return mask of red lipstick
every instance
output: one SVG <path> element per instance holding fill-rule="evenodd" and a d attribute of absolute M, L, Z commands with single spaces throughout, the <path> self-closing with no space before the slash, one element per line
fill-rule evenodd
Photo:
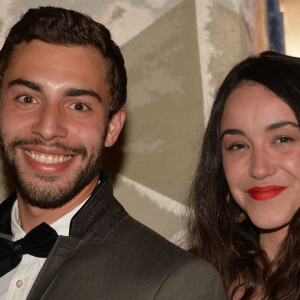
<path fill-rule="evenodd" d="M 261 201 L 272 199 L 278 195 L 286 189 L 287 188 L 283 186 L 273 185 L 268 185 L 270 186 L 258 187 L 254 187 L 250 188 L 247 192 L 254 200 Z"/>

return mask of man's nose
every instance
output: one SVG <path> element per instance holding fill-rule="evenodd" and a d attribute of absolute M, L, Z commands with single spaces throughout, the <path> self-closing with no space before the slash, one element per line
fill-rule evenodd
<path fill-rule="evenodd" d="M 64 118 L 61 111 L 59 107 L 49 106 L 51 105 L 45 105 L 42 109 L 36 112 L 36 116 L 32 126 L 32 132 L 37 135 L 38 135 L 47 141 L 59 139 L 63 138 L 67 136 L 67 130 Z"/>
<path fill-rule="evenodd" d="M 253 152 L 251 160 L 251 164 L 249 170 L 249 175 L 254 178 L 259 179 L 263 179 L 268 176 L 273 174 L 275 171 L 275 166 L 273 162 L 271 154 L 269 153 L 265 150 L 260 149 Z"/>

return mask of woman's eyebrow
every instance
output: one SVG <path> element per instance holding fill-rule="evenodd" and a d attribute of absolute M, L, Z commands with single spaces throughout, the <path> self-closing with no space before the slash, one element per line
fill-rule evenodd
<path fill-rule="evenodd" d="M 236 129 L 228 129 L 224 131 L 221 136 L 221 142 L 223 138 L 226 134 L 233 135 L 241 135 L 245 136 L 245 134 L 242 130 Z"/>
<path fill-rule="evenodd" d="M 266 129 L 267 133 L 269 131 L 275 130 L 286 126 L 291 126 L 297 128 L 299 128 L 299 125 L 293 122 L 289 121 L 283 121 L 281 122 L 277 122 L 268 126 Z M 242 130 L 236 129 L 228 129 L 224 131 L 221 136 L 221 141 L 226 134 L 233 135 L 241 135 L 245 136 L 245 134 Z"/>
<path fill-rule="evenodd" d="M 299 125 L 293 122 L 287 121 L 283 121 L 279 122 L 269 125 L 266 129 L 267 132 L 270 131 L 278 129 L 286 126 L 290 126 L 294 127 L 299 128 Z"/>

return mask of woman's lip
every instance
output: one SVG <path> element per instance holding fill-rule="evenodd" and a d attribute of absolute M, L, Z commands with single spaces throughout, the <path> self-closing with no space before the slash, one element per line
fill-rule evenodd
<path fill-rule="evenodd" d="M 273 185 L 268 185 L 270 186 L 258 187 L 254 187 L 250 188 L 247 192 L 250 196 L 251 197 L 255 200 L 261 201 L 266 200 L 272 199 L 278 195 L 286 189 L 287 188 L 283 186 Z"/>

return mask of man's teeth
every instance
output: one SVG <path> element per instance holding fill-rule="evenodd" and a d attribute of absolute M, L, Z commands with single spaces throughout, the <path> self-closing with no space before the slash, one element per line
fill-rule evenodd
<path fill-rule="evenodd" d="M 34 160 L 38 162 L 47 164 L 51 165 L 52 164 L 56 164 L 64 162 L 72 158 L 72 156 L 58 155 L 53 155 L 39 154 L 35 152 L 26 150 L 25 153 L 29 156 Z"/>

